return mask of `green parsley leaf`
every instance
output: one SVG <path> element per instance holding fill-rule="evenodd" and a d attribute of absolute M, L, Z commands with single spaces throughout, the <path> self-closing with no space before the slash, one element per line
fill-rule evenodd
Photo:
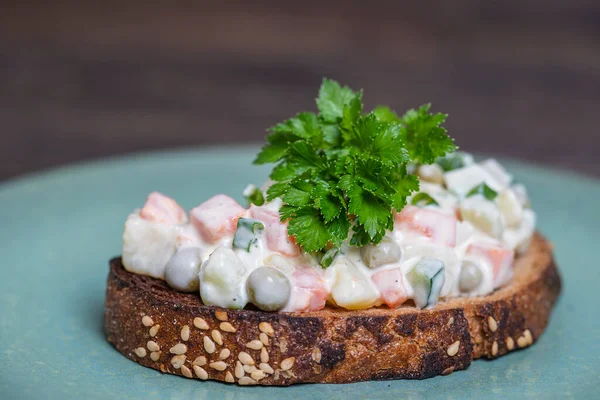
<path fill-rule="evenodd" d="M 466 197 L 469 197 L 480 194 L 484 196 L 487 200 L 493 201 L 498 195 L 498 193 L 494 190 L 490 188 L 487 184 L 483 183 L 480 184 L 474 187 L 467 193 Z"/>
<path fill-rule="evenodd" d="M 264 196 L 261 190 L 257 188 L 253 185 L 249 185 L 244 191 L 243 193 L 244 197 L 248 203 L 249 204 L 253 204 L 257 206 L 260 206 L 264 204 Z"/>
<path fill-rule="evenodd" d="M 349 103 L 354 99 L 362 96 L 360 92 L 356 93 L 346 86 L 342 87 L 335 81 L 325 78 L 319 91 L 319 95 L 316 101 L 317 107 L 320 113 L 320 117 L 326 122 L 335 123 L 341 119 L 343 115 L 344 106 Z"/>
<path fill-rule="evenodd" d="M 319 212 L 313 208 L 306 207 L 297 209 L 289 221 L 288 229 L 288 233 L 296 238 L 297 242 L 302 244 L 304 250 L 308 252 L 320 250 L 325 247 L 331 238 L 331 234 L 328 229 Z"/>
<path fill-rule="evenodd" d="M 380 121 L 385 122 L 392 123 L 396 123 L 400 122 L 400 119 L 397 114 L 388 107 L 384 106 L 377 106 L 373 111 L 373 112 Z"/>
<path fill-rule="evenodd" d="M 406 141 L 411 160 L 423 164 L 432 164 L 436 159 L 456 150 L 453 140 L 446 133 L 446 129 L 440 125 L 445 122 L 447 115 L 439 113 L 433 114 L 429 114 L 430 104 L 426 104 L 416 110 L 412 109 L 407 111 L 399 121 L 402 125 L 401 132 L 401 137 Z"/>
<path fill-rule="evenodd" d="M 267 200 L 281 198 L 280 219 L 288 222 L 288 232 L 304 250 L 309 252 L 338 247 L 350 238 L 350 245 L 360 246 L 381 241 L 387 231 L 393 228 L 394 210 L 400 211 L 407 203 L 407 198 L 419 189 L 419 179 L 413 174 L 408 172 L 407 165 L 433 162 L 456 148 L 442 126 L 446 118 L 444 114 L 430 114 L 428 105 L 407 112 L 401 117 L 387 107 L 378 107 L 365 115 L 362 100 L 362 91 L 356 92 L 329 79 L 324 79 L 316 101 L 318 113 L 301 113 L 269 129 L 268 142 L 257 156 L 255 163 L 275 163 L 270 178 L 276 182 L 267 190 Z"/>

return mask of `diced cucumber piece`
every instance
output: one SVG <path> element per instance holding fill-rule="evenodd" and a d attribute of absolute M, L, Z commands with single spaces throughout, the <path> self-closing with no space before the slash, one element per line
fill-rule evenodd
<path fill-rule="evenodd" d="M 498 193 L 487 185 L 486 183 L 482 183 L 474 187 L 468 192 L 466 197 L 470 197 L 479 194 L 483 195 L 487 200 L 493 201 L 498 195 Z"/>
<path fill-rule="evenodd" d="M 204 304 L 209 306 L 212 305 L 226 308 L 241 309 L 246 305 L 247 299 L 244 282 L 244 277 L 247 273 L 247 269 L 243 262 L 239 259 L 233 250 L 225 247 L 218 247 L 202 265 L 199 276 L 200 284 L 200 295 Z"/>
<path fill-rule="evenodd" d="M 321 259 L 320 264 L 323 268 L 326 268 L 330 266 L 335 258 L 340 252 L 339 248 L 331 248 L 323 255 Z"/>
<path fill-rule="evenodd" d="M 423 207 L 428 205 L 432 205 L 439 206 L 439 204 L 433 197 L 428 194 L 424 192 L 421 192 L 414 195 L 411 201 L 411 204 L 416 206 Z"/>
<path fill-rule="evenodd" d="M 233 248 L 239 248 L 244 249 L 249 252 L 252 245 L 256 244 L 258 240 L 258 236 L 264 231 L 264 225 L 260 221 L 252 219 L 243 218 L 239 218 L 237 223 L 237 227 L 233 241 Z"/>
<path fill-rule="evenodd" d="M 439 295 L 445 281 L 445 266 L 443 262 L 431 257 L 423 257 L 407 274 L 408 280 L 413 287 L 414 295 L 414 300 L 417 307 L 422 309 L 426 307 L 435 305 L 438 301 Z"/>
<path fill-rule="evenodd" d="M 257 206 L 260 206 L 264 204 L 264 196 L 261 190 L 254 185 L 250 184 L 244 189 L 243 194 L 244 198 L 245 198 L 249 205 L 253 204 Z"/>
<path fill-rule="evenodd" d="M 437 159 L 436 163 L 446 172 L 451 171 L 457 169 L 459 169 L 472 164 L 473 162 L 473 158 L 470 154 L 463 152 L 455 152 Z"/>

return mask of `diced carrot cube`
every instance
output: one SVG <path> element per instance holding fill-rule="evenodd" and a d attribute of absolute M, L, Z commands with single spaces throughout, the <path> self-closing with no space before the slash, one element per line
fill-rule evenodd
<path fill-rule="evenodd" d="M 197 207 L 191 210 L 190 215 L 192 223 L 200 233 L 203 239 L 209 242 L 214 242 L 228 235 L 233 235 L 236 229 L 237 220 L 248 211 L 240 205 L 233 199 L 225 195 L 219 194 L 206 201 Z"/>

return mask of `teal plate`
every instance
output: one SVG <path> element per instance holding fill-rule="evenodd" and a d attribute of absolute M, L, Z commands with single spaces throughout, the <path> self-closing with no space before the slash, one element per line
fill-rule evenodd
<path fill-rule="evenodd" d="M 217 192 L 227 193 L 241 201 L 241 192 L 248 182 L 262 183 L 269 168 L 252 167 L 250 163 L 257 148 L 237 148 L 143 154 L 80 165 L 74 165 L 0 184 L 0 244 L 3 276 L 0 280 L 0 398 L 87 399 L 127 398 L 132 399 L 280 399 L 346 399 L 449 398 L 458 399 L 495 396 L 503 398 L 597 398 L 600 381 L 600 322 L 598 294 L 600 271 L 598 267 L 600 182 L 574 174 L 512 161 L 505 164 L 528 187 L 539 218 L 539 227 L 555 244 L 557 261 L 564 280 L 564 290 L 546 332 L 534 346 L 493 361 L 476 361 L 467 370 L 422 381 L 389 381 L 336 385 L 298 385 L 285 388 L 240 387 L 216 382 L 205 382 L 168 375 L 143 367 L 125 358 L 106 342 L 103 332 L 103 306 L 109 259 L 120 253 L 123 224 L 130 211 L 141 205 L 149 192 L 156 190 L 169 194 L 188 209 Z"/>

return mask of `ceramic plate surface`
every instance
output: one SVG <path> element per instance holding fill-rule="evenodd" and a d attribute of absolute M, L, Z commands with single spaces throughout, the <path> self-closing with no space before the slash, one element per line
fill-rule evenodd
<path fill-rule="evenodd" d="M 547 330 L 536 345 L 493 361 L 477 360 L 467 370 L 422 381 L 389 381 L 336 385 L 298 385 L 285 388 L 242 387 L 220 383 L 186 379 L 145 368 L 125 358 L 106 342 L 103 330 L 103 306 L 109 258 L 120 254 L 123 225 L 128 214 L 143 203 L 148 192 L 158 190 L 173 197 L 188 210 L 216 193 L 227 193 L 242 202 L 241 193 L 247 183 L 262 184 L 270 168 L 250 166 L 257 149 L 253 147 L 236 147 L 144 154 L 61 168 L 0 184 L 0 240 L 2 277 L 0 281 L 0 399 L 117 399 L 260 399 L 350 399 L 448 398 L 455 399 L 496 396 L 502 398 L 597 398 L 600 381 L 600 266 L 600 182 L 580 175 L 514 162 L 505 164 L 518 180 L 527 185 L 538 217 L 538 227 L 556 246 L 556 257 L 563 279 L 564 289 Z"/>

